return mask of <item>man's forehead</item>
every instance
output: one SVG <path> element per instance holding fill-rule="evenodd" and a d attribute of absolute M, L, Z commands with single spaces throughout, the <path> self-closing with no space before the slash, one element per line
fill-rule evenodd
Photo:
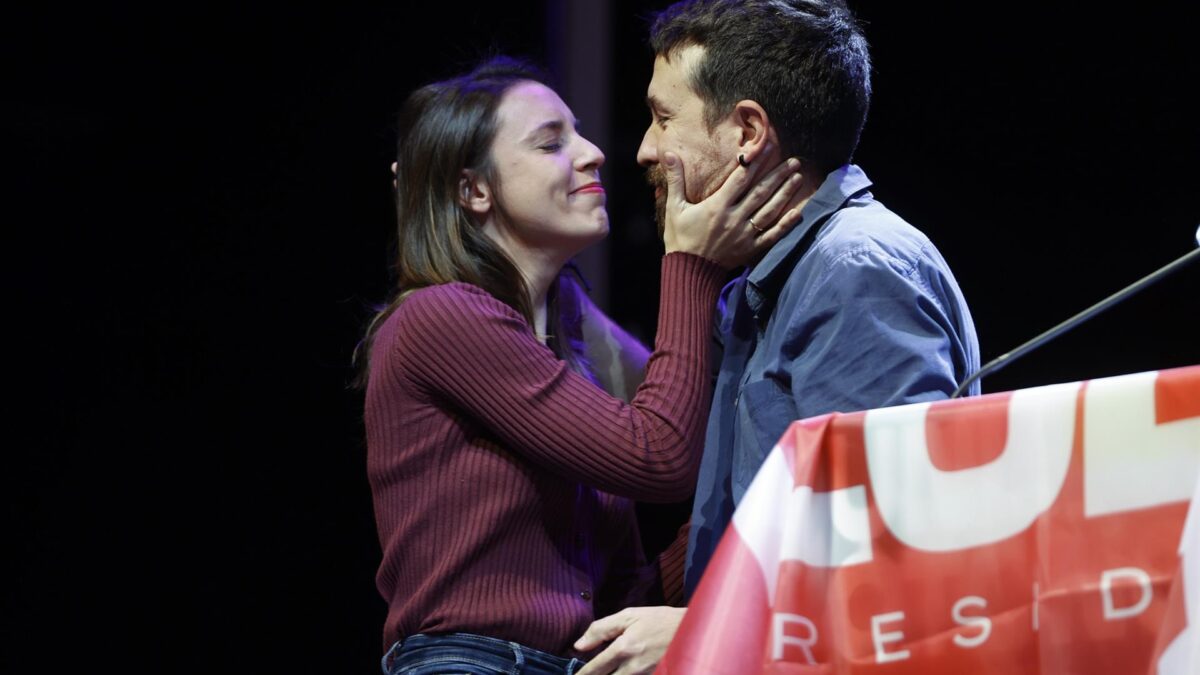
<path fill-rule="evenodd" d="M 690 80 L 694 68 L 704 53 L 704 47 L 693 44 L 675 48 L 666 54 L 656 56 L 652 78 L 647 91 L 647 103 L 652 106 L 665 103 L 669 99 L 693 93 Z"/>

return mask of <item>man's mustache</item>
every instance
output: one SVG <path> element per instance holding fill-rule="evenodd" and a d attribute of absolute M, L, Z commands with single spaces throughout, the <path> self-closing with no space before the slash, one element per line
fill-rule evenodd
<path fill-rule="evenodd" d="M 647 169 L 646 174 L 646 182 L 653 187 L 662 188 L 664 196 L 667 185 L 667 180 L 665 170 L 662 166 L 656 164 Z"/>

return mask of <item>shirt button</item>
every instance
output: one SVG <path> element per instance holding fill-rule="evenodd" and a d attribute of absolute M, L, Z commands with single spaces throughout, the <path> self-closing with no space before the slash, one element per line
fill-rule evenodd
<path fill-rule="evenodd" d="M 584 600 L 589 602 L 592 598 L 592 593 L 588 590 L 582 590 L 578 595 Z"/>

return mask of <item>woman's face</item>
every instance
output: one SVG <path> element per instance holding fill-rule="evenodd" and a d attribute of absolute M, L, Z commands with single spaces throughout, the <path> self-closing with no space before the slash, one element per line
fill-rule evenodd
<path fill-rule="evenodd" d="M 492 159 L 499 186 L 497 200 L 502 206 L 507 222 L 498 224 L 501 237 L 530 251 L 567 260 L 587 246 L 602 239 L 609 232 L 605 190 L 601 185 L 599 171 L 605 158 L 598 148 L 578 133 L 572 112 L 554 91 L 539 83 L 525 82 L 514 86 L 505 93 L 497 110 L 497 130 L 492 149 Z"/>

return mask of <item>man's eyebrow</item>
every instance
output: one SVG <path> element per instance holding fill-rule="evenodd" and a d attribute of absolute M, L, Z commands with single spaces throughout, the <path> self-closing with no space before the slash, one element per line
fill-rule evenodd
<path fill-rule="evenodd" d="M 652 95 L 647 95 L 645 99 L 646 105 L 652 112 L 656 114 L 669 112 L 669 109 L 658 99 Z"/>

